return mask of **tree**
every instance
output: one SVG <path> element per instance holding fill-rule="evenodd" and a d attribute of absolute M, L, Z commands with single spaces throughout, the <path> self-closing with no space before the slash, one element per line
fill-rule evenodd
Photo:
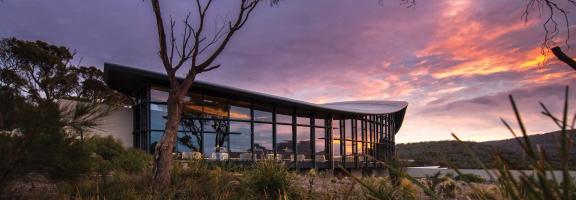
<path fill-rule="evenodd" d="M 75 66 L 70 64 L 74 54 L 64 47 L 53 45 L 40 41 L 27 41 L 14 38 L 0 39 L 0 133 L 0 154 L 2 161 L 0 168 L 0 183 L 22 170 L 45 170 L 62 175 L 77 174 L 88 168 L 89 154 L 77 139 L 79 133 L 81 137 L 84 130 L 96 126 L 99 119 L 118 106 L 130 103 L 130 99 L 107 87 L 102 79 L 103 72 L 94 67 Z M 63 106 L 64 101 L 73 102 Z"/>
<path fill-rule="evenodd" d="M 59 103 L 62 117 L 62 123 L 67 126 L 68 131 L 76 132 L 82 138 L 85 130 L 97 126 L 96 120 L 101 118 L 116 108 L 122 105 L 130 104 L 130 99 L 108 87 L 103 81 L 103 72 L 95 67 L 76 66 L 69 64 L 74 55 L 68 48 L 49 44 L 42 41 L 27 41 L 14 38 L 0 39 L 0 88 L 7 91 L 12 91 L 17 96 L 22 96 L 27 102 L 37 106 L 47 106 L 54 103 Z M 0 120 L 8 117 L 0 113 Z"/>
<path fill-rule="evenodd" d="M 164 18 L 159 0 L 151 0 L 152 8 L 155 16 L 159 48 L 159 55 L 167 75 L 170 87 L 168 94 L 167 107 L 168 111 L 164 134 L 161 139 L 159 144 L 155 146 L 154 161 L 154 179 L 156 183 L 162 184 L 166 184 L 170 182 L 170 172 L 172 164 L 172 154 L 182 113 L 184 98 L 194 81 L 197 75 L 218 68 L 220 65 L 214 63 L 228 44 L 231 39 L 245 24 L 251 15 L 257 7 L 263 0 L 238 0 L 237 12 L 234 18 L 216 29 L 212 36 L 208 36 L 206 32 L 208 20 L 207 15 L 213 2 L 212 0 L 195 0 L 196 5 L 195 16 L 197 23 L 193 24 L 190 20 L 191 16 L 190 12 L 183 21 L 182 35 L 178 40 L 175 35 L 175 29 L 176 23 L 171 17 L 168 24 L 166 24 Z M 186 73 L 183 79 L 178 79 L 177 74 L 182 71 Z M 278 0 L 272 0 L 273 4 Z M 169 29 L 166 29 L 166 25 L 168 25 Z"/>
<path fill-rule="evenodd" d="M 572 0 L 528 0 L 524 10 L 523 17 L 525 21 L 528 21 L 530 15 L 534 10 L 538 10 L 540 16 L 544 16 L 545 20 L 542 25 L 545 31 L 545 35 L 542 44 L 542 49 L 545 50 L 550 48 L 556 43 L 555 39 L 562 34 L 562 23 L 566 33 L 563 41 L 567 47 L 571 36 L 570 31 L 571 22 L 568 15 L 572 10 L 576 8 L 576 1 Z"/>
<path fill-rule="evenodd" d="M 28 102 L 35 104 L 54 102 L 61 100 L 73 100 L 77 101 L 99 103 L 114 106 L 129 104 L 130 100 L 123 95 L 106 86 L 102 79 L 104 73 L 95 67 L 75 66 L 70 64 L 74 55 L 68 48 L 60 46 L 52 45 L 42 41 L 31 41 L 19 40 L 15 38 L 8 38 L 0 40 L 0 87 L 6 90 L 11 90 L 26 98 Z"/>

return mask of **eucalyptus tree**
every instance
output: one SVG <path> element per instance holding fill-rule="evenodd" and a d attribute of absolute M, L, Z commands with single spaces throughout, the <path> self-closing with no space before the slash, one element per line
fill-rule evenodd
<path fill-rule="evenodd" d="M 184 98 L 198 74 L 210 71 L 221 66 L 215 62 L 237 32 L 242 29 L 256 9 L 264 0 L 243 0 L 235 1 L 236 5 L 234 17 L 218 26 L 214 32 L 207 31 L 209 24 L 209 14 L 213 9 L 213 0 L 194 0 L 195 6 L 194 16 L 190 12 L 182 22 L 181 33 L 176 33 L 176 22 L 171 18 L 166 22 L 162 13 L 160 0 L 150 0 L 155 18 L 159 49 L 158 54 L 168 77 L 170 88 L 167 101 L 167 120 L 165 126 L 165 131 L 158 145 L 155 146 L 154 161 L 154 179 L 157 183 L 166 184 L 170 182 L 170 169 L 172 165 L 172 153 L 177 137 L 177 133 L 181 118 Z M 184 73 L 185 77 L 181 79 L 176 76 L 180 73 Z M 272 0 L 271 2 L 276 4 L 277 0 Z"/>

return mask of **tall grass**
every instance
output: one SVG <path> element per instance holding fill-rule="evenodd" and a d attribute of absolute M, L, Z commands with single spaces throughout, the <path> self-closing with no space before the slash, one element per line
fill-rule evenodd
<path fill-rule="evenodd" d="M 529 139 L 525 124 L 523 121 L 516 103 L 513 97 L 509 95 L 509 99 L 513 109 L 521 136 L 519 136 L 509 123 L 501 118 L 502 122 L 514 137 L 528 158 L 528 165 L 534 174 L 530 174 L 520 171 L 520 176 L 514 177 L 506 160 L 498 154 L 494 154 L 494 159 L 496 163 L 496 167 L 495 172 L 487 168 L 480 162 L 479 162 L 486 172 L 492 176 L 497 178 L 501 195 L 507 199 L 558 199 L 571 200 L 576 198 L 576 189 L 574 186 L 574 178 L 570 176 L 569 169 L 569 154 L 571 146 L 574 142 L 569 135 L 569 130 L 574 128 L 575 117 L 570 125 L 568 124 L 569 100 L 569 87 L 565 87 L 565 91 L 562 114 L 561 117 L 554 116 L 544 104 L 540 103 L 543 110 L 542 113 L 553 121 L 561 131 L 561 137 L 557 147 L 560 154 L 561 171 L 562 175 L 562 180 L 557 180 L 556 176 L 550 172 L 554 170 L 551 161 L 548 157 L 545 149 L 537 148 Z M 461 141 L 456 135 L 452 135 L 459 141 Z M 474 152 L 469 153 L 474 157 Z"/>
<path fill-rule="evenodd" d="M 504 125 L 514 137 L 521 147 L 524 154 L 528 157 L 527 161 L 529 166 L 533 173 L 532 174 L 521 171 L 519 176 L 514 176 L 507 160 L 497 153 L 493 154 L 493 159 L 495 163 L 495 169 L 489 169 L 486 164 L 482 162 L 474 151 L 458 137 L 454 134 L 451 135 L 464 146 L 467 152 L 480 167 L 490 176 L 492 180 L 497 180 L 496 184 L 497 188 L 480 186 L 470 179 L 464 179 L 463 181 L 466 186 L 470 188 L 471 192 L 466 194 L 466 198 L 471 199 L 486 199 L 539 200 L 572 200 L 576 198 L 576 184 L 573 177 L 569 174 L 570 149 L 574 142 L 569 135 L 569 130 L 574 129 L 576 121 L 576 115 L 569 122 L 569 87 L 566 86 L 563 104 L 563 108 L 561 116 L 557 117 L 551 113 L 549 109 L 541 102 L 542 114 L 551 119 L 558 127 L 561 133 L 561 137 L 558 143 L 558 150 L 560 153 L 560 168 L 562 180 L 558 180 L 550 171 L 557 170 L 553 168 L 552 162 L 547 155 L 546 150 L 535 146 L 528 136 L 526 125 L 523 121 L 514 98 L 510 94 L 509 98 L 521 136 L 516 132 L 508 122 L 502 119 L 501 120 Z M 388 164 L 387 166 L 391 174 L 409 180 L 416 185 L 423 191 L 433 199 L 441 199 L 454 197 L 441 194 L 437 187 L 440 183 L 432 185 L 426 185 L 419 183 L 419 181 L 406 174 L 394 164 Z M 354 178 L 361 186 L 372 194 L 375 199 L 391 199 L 388 190 L 382 190 L 384 183 L 377 185 L 364 183 L 361 179 Z M 456 173 L 461 177 L 467 177 L 456 168 L 455 169 Z"/>

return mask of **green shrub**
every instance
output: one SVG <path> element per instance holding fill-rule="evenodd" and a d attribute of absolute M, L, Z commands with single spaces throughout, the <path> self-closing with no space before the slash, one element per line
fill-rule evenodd
<path fill-rule="evenodd" d="M 150 168 L 151 162 L 152 157 L 144 152 L 144 151 L 136 149 L 128 149 L 115 160 L 114 164 L 116 167 L 116 169 L 118 169 L 128 173 L 136 173 L 141 172 L 149 168 Z"/>
<path fill-rule="evenodd" d="M 126 149 L 121 145 L 119 141 L 110 136 L 106 137 L 101 137 L 95 136 L 86 140 L 85 144 L 92 153 L 93 169 L 100 174 L 107 174 L 111 171 L 120 171 L 130 173 L 134 173 L 141 172 L 150 165 L 151 156 L 140 150 L 132 149 Z"/>
<path fill-rule="evenodd" d="M 457 176 L 456 175 L 455 180 L 458 180 L 470 183 L 482 183 L 486 181 L 486 180 L 478 175 L 474 174 L 461 174 Z"/>
<path fill-rule="evenodd" d="M 277 199 L 284 197 L 296 198 L 301 193 L 295 184 L 297 179 L 296 175 L 289 171 L 287 167 L 282 164 L 272 161 L 262 161 L 255 164 L 253 168 L 246 171 L 243 184 L 258 198 L 273 199 Z"/>

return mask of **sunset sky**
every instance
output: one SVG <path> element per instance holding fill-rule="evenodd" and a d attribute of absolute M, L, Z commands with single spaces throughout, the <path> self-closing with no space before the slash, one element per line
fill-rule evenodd
<path fill-rule="evenodd" d="M 521 17 L 526 2 L 521 0 L 452 0 L 418 1 L 415 8 L 407 8 L 398 0 L 386 0 L 381 3 L 376 0 L 285 0 L 275 6 L 261 5 L 244 28 L 236 36 L 218 61 L 223 67 L 202 75 L 198 79 L 220 84 L 317 103 L 353 100 L 401 100 L 409 102 L 407 114 L 402 128 L 396 137 L 398 142 L 409 142 L 452 139 L 449 133 L 453 132 L 466 140 L 482 141 L 512 137 L 500 122 L 499 116 L 512 122 L 514 118 L 506 95 L 511 94 L 518 100 L 530 133 L 538 133 L 555 130 L 553 122 L 539 114 L 538 100 L 549 105 L 553 112 L 560 114 L 564 85 L 571 85 L 573 107 L 576 106 L 576 72 L 552 57 L 545 58 L 541 53 L 540 45 L 544 37 L 543 20 L 535 12 L 526 23 Z M 15 37 L 28 40 L 41 40 L 75 49 L 77 58 L 75 62 L 102 67 L 105 62 L 141 67 L 148 70 L 163 72 L 157 53 L 156 31 L 152 11 L 148 1 L 134 0 L 104 0 L 92 1 L 70 0 L 2 0 L 0 4 L 0 37 Z M 170 1 L 164 5 L 164 14 L 172 14 L 177 20 L 192 9 L 192 1 Z M 215 23 L 233 14 L 227 0 L 215 5 Z M 576 26 L 572 25 L 572 39 L 569 43 L 576 49 Z M 576 56 L 576 50 L 568 50 L 567 54 Z M 576 21 L 576 13 L 572 13 L 568 18 Z M 559 37 L 567 37 L 563 31 Z"/>

